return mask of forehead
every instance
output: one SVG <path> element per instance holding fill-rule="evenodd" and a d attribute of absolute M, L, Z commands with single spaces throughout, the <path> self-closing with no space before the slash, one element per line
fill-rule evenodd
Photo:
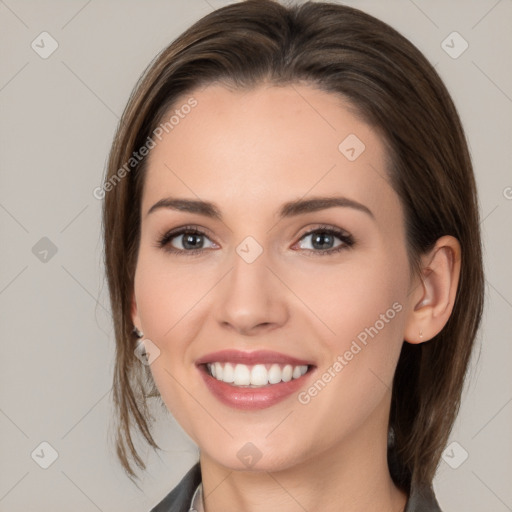
<path fill-rule="evenodd" d="M 357 116 L 342 97 L 304 85 L 295 84 L 284 86 L 262 85 L 250 90 L 231 90 L 221 85 L 213 85 L 180 97 L 164 121 L 174 113 L 180 114 L 178 123 L 172 125 L 149 155 L 143 202 L 143 211 L 166 194 L 190 197 L 196 196 L 223 204 L 235 204 L 240 201 L 246 211 L 252 210 L 251 205 L 260 209 L 309 194 L 318 195 L 340 193 L 353 199 L 384 207 L 394 193 L 388 183 L 385 146 L 378 133 Z M 197 104 L 191 109 L 180 109 L 192 97 Z"/>

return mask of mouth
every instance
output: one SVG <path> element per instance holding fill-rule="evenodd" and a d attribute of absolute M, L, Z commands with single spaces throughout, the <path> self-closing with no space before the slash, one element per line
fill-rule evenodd
<path fill-rule="evenodd" d="M 245 352 L 230 350 L 210 354 L 195 362 L 209 391 L 224 404 L 239 409 L 260 409 L 269 407 L 289 397 L 299 390 L 314 371 L 316 367 L 312 362 L 273 352 L 265 351 Z"/>

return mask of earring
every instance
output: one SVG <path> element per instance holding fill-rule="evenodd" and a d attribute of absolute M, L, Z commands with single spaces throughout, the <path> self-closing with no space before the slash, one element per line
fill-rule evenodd
<path fill-rule="evenodd" d="M 142 338 L 144 335 L 138 328 L 134 326 L 133 333 L 135 333 L 138 338 Z"/>

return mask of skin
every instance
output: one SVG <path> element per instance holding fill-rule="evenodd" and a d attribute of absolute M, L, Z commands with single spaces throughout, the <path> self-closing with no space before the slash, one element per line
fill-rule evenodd
<path fill-rule="evenodd" d="M 403 342 L 424 343 L 442 329 L 452 310 L 460 266 L 460 249 L 455 239 L 444 236 L 424 258 L 422 275 L 410 273 L 402 206 L 387 178 L 385 149 L 379 134 L 357 117 L 339 97 L 305 85 L 276 87 L 265 84 L 248 91 L 233 91 L 216 84 L 192 93 L 199 104 L 151 151 L 142 200 L 141 237 L 135 277 L 132 321 L 161 351 L 150 369 L 166 406 L 199 447 L 206 512 L 229 511 L 403 511 L 407 496 L 392 483 L 386 460 L 387 429 L 393 376 Z M 305 390 L 349 348 L 360 332 L 374 324 L 395 302 L 403 308 L 308 404 L 300 404 L 296 394 L 271 407 L 255 411 L 238 411 L 218 401 L 207 389 L 194 363 L 200 357 L 221 349 L 272 350 L 314 362 L 316 369 Z M 335 207 L 281 219 L 276 215 L 283 203 L 297 199 L 341 195 L 368 207 L 372 215 L 351 207 Z M 158 246 L 159 237 L 170 229 L 192 224 L 205 233 L 202 252 L 192 256 L 184 254 L 183 237 L 173 238 L 172 245 L 183 253 L 173 254 Z M 322 225 L 340 229 L 352 235 L 355 244 L 333 254 L 318 254 L 308 233 Z M 194 213 L 161 208 L 147 214 L 153 204 L 169 196 L 214 202 L 222 214 L 222 221 Z M 264 252 L 250 265 L 235 250 L 248 235 L 255 239 Z M 351 133 L 365 143 L 365 150 L 352 162 L 337 147 Z M 248 441 L 257 447 L 262 458 L 250 469 L 236 455 Z M 334 237 L 333 248 L 342 242 Z"/>

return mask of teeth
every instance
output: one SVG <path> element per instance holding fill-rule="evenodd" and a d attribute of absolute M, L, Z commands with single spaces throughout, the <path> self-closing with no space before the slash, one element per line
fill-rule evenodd
<path fill-rule="evenodd" d="M 268 373 L 264 365 L 260 364 L 253 366 L 250 376 L 250 384 L 256 386 L 262 386 L 268 384 Z M 239 366 L 246 366 L 244 365 L 236 365 Z"/>
<path fill-rule="evenodd" d="M 233 381 L 235 385 L 249 385 L 251 380 L 251 374 L 249 369 L 246 365 L 236 364 L 234 372 L 234 381 Z M 217 365 L 221 363 L 216 363 Z"/>
<path fill-rule="evenodd" d="M 222 365 L 219 363 L 215 363 L 215 375 L 218 380 L 222 380 L 223 378 L 223 365 Z"/>
<path fill-rule="evenodd" d="M 289 382 L 292 378 L 293 371 L 293 367 L 290 365 L 286 365 L 283 370 L 282 373 L 282 380 L 285 382 Z"/>
<path fill-rule="evenodd" d="M 227 383 L 233 383 L 235 379 L 235 373 L 232 364 L 228 363 L 227 362 L 224 366 L 222 380 Z"/>
<path fill-rule="evenodd" d="M 277 364 L 273 364 L 270 368 L 268 374 L 268 383 L 273 384 L 275 384 L 281 382 L 282 374 L 281 368 Z"/>
<path fill-rule="evenodd" d="M 306 373 L 308 369 L 307 365 L 294 366 L 287 364 L 282 367 L 278 364 L 264 365 L 266 364 L 258 364 L 251 366 L 239 364 L 214 362 L 216 363 L 207 363 L 207 368 L 211 376 L 218 380 L 238 386 L 244 386 L 259 387 L 282 382 L 287 382 L 300 377 Z"/>

